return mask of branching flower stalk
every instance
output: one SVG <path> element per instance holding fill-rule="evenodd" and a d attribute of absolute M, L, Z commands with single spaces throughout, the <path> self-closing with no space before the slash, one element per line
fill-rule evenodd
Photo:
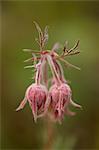
<path fill-rule="evenodd" d="M 35 79 L 35 83 L 34 83 L 27 88 L 24 99 L 23 100 L 20 104 L 16 111 L 23 109 L 27 101 L 28 101 L 31 108 L 33 115 L 35 123 L 36 122 L 38 118 L 48 115 L 51 120 L 60 122 L 61 123 L 65 115 L 65 114 L 70 115 L 75 115 L 75 113 L 69 110 L 69 106 L 70 104 L 74 106 L 74 107 L 81 108 L 81 106 L 72 101 L 72 93 L 71 89 L 66 80 L 64 76 L 64 74 L 62 66 L 60 62 L 64 63 L 66 67 L 72 67 L 76 69 L 80 70 L 80 68 L 70 63 L 66 60 L 64 59 L 68 56 L 75 55 L 81 53 L 77 50 L 79 43 L 79 41 L 75 44 L 73 48 L 69 49 L 67 47 L 68 43 L 66 41 L 62 50 L 62 53 L 59 55 L 56 50 L 60 49 L 60 47 L 59 43 L 56 43 L 51 50 L 47 50 L 46 51 L 45 46 L 48 40 L 48 27 L 46 26 L 43 32 L 39 26 L 35 21 L 34 23 L 35 25 L 39 35 L 36 41 L 39 45 L 40 51 L 28 49 L 24 49 L 23 51 L 31 53 L 32 57 L 24 61 L 27 62 L 31 62 L 34 64 L 30 66 L 26 66 L 25 68 L 32 68 L 35 72 L 35 76 L 34 74 Z M 50 82 L 51 86 L 49 88 L 48 79 L 49 81 L 48 72 L 48 64 L 52 74 L 51 80 Z"/>

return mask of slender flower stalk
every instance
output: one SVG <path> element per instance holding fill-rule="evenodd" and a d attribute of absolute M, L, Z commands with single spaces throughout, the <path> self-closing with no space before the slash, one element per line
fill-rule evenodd
<path fill-rule="evenodd" d="M 61 81 L 57 72 L 54 64 L 52 59 L 50 55 L 48 53 L 47 58 L 48 62 L 50 66 L 53 76 L 55 79 L 56 84 L 60 85 L 61 83 Z"/>
<path fill-rule="evenodd" d="M 73 65 L 68 62 L 65 59 L 66 56 L 75 55 L 80 53 L 77 49 L 79 44 L 79 39 L 77 42 L 74 46 L 74 47 L 69 49 L 67 48 L 68 46 L 66 41 L 62 51 L 63 52 L 59 55 L 56 50 L 60 49 L 60 47 L 59 43 L 57 43 L 53 46 L 51 50 L 47 50 L 46 51 L 45 46 L 48 40 L 48 27 L 46 26 L 43 32 L 39 26 L 35 21 L 34 23 L 35 25 L 39 35 L 36 41 L 39 45 L 40 51 L 36 51 L 31 49 L 24 49 L 23 51 L 32 53 L 32 57 L 24 61 L 25 62 L 30 62 L 34 63 L 30 66 L 26 66 L 25 68 L 33 68 L 35 71 L 35 82 L 30 85 L 27 89 L 23 100 L 20 104 L 16 111 L 23 109 L 28 100 L 34 119 L 35 123 L 36 122 L 38 118 L 42 117 L 48 114 L 48 115 L 52 120 L 57 121 L 61 123 L 65 115 L 65 114 L 74 116 L 72 115 L 76 114 L 68 109 L 70 104 L 75 107 L 80 108 L 81 108 L 81 106 L 72 101 L 72 91 L 66 80 L 64 76 L 64 72 L 61 63 L 60 65 L 60 61 L 64 62 L 65 66 L 72 67 L 76 69 L 80 70 L 79 67 Z M 48 73 L 48 68 L 50 68 L 52 75 L 50 85 L 50 87 L 48 87 L 48 82 L 49 78 Z"/>

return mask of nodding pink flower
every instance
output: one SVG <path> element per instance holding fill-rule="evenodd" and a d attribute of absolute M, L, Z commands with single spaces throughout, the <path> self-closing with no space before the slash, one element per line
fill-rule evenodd
<path fill-rule="evenodd" d="M 27 99 L 29 103 L 32 110 L 32 112 L 34 117 L 35 123 L 37 119 L 37 118 L 42 117 L 45 112 L 46 108 L 45 106 L 46 104 L 47 96 L 47 92 L 48 94 L 46 86 L 40 84 L 41 74 L 41 69 L 42 67 L 40 63 L 39 64 L 38 66 L 37 64 L 37 71 L 35 81 L 36 79 L 36 83 L 33 84 L 28 87 L 26 91 L 25 97 L 24 99 L 16 110 L 17 111 L 24 108 L 25 105 L 27 101 Z"/>
<path fill-rule="evenodd" d="M 64 78 L 63 73 L 61 67 L 56 61 L 51 58 L 51 56 L 48 56 L 47 58 L 50 66 L 52 70 L 54 80 L 53 78 L 53 84 L 50 89 L 49 91 L 49 95 L 50 107 L 52 111 L 52 115 L 49 115 L 53 118 L 51 119 L 58 120 L 61 124 L 61 120 L 63 119 L 64 114 L 71 115 L 75 115 L 75 113 L 70 111 L 68 107 L 69 105 L 70 104 L 71 104 L 76 107 L 81 108 L 81 106 L 80 105 L 73 102 L 71 98 L 72 94 L 72 92 L 68 84 L 67 84 L 65 79 Z"/>
<path fill-rule="evenodd" d="M 21 109 L 23 109 L 23 108 L 25 105 L 27 101 L 27 99 L 29 103 L 32 110 L 32 112 L 34 117 L 35 123 L 37 119 L 37 118 L 41 116 L 42 116 L 45 111 L 45 107 L 47 96 L 47 90 L 45 86 L 41 85 L 39 85 L 33 84 L 29 86 L 26 91 L 25 97 L 24 99 L 16 110 L 17 111 Z"/>
<path fill-rule="evenodd" d="M 63 119 L 64 114 L 70 115 L 74 115 L 75 113 L 70 111 L 68 107 L 69 105 L 70 104 L 71 104 L 76 107 L 81 108 L 81 106 L 75 103 L 71 100 L 71 96 L 72 96 L 71 90 L 69 86 L 70 85 L 68 85 L 64 83 L 63 83 L 59 86 L 56 84 L 55 84 L 50 88 L 49 93 L 49 97 L 51 101 L 50 103 L 50 107 L 52 111 L 52 115 L 50 116 L 52 116 L 54 120 L 58 120 L 61 124 L 61 120 Z"/>

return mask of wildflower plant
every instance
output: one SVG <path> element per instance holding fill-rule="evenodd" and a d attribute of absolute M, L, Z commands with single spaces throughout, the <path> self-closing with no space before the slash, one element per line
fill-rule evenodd
<path fill-rule="evenodd" d="M 65 78 L 64 75 L 63 69 L 60 62 L 62 62 L 67 66 L 80 70 L 80 68 L 72 64 L 65 60 L 66 57 L 71 55 L 75 55 L 81 53 L 77 50 L 79 42 L 78 40 L 76 44 L 75 44 L 73 48 L 68 49 L 67 47 L 68 43 L 66 41 L 65 43 L 61 54 L 58 54 L 57 50 L 61 48 L 60 47 L 59 43 L 57 43 L 53 46 L 51 50 L 47 50 L 46 51 L 45 46 L 48 40 L 48 27 L 46 26 L 43 32 L 39 26 L 35 21 L 34 23 L 35 25 L 39 35 L 36 41 L 38 43 L 40 50 L 38 51 L 33 50 L 29 49 L 24 49 L 25 52 L 31 52 L 32 57 L 27 60 L 25 60 L 25 62 L 29 62 L 29 61 L 33 63 L 33 65 L 24 67 L 26 68 L 30 68 L 34 69 L 35 73 L 34 77 L 35 83 L 33 83 L 27 88 L 24 99 L 23 100 L 20 104 L 16 111 L 18 111 L 24 108 L 24 107 L 27 102 L 28 101 L 33 114 L 34 120 L 36 122 L 38 118 L 43 117 L 47 115 L 54 121 L 58 121 L 60 124 L 63 119 L 65 115 L 66 114 L 72 116 L 76 114 L 68 109 L 70 104 L 74 106 L 74 107 L 81 108 L 81 106 L 72 101 L 72 91 Z M 49 81 L 48 69 L 50 69 L 52 73 L 52 76 Z M 49 88 L 49 83 L 50 81 L 50 86 Z"/>

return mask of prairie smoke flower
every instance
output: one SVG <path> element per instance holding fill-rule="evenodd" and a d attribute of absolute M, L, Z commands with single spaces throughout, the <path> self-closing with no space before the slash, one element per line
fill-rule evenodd
<path fill-rule="evenodd" d="M 47 96 L 47 88 L 43 85 L 40 84 L 41 76 L 41 71 L 43 64 L 42 66 L 43 62 L 39 62 L 37 66 L 37 70 L 35 80 L 36 83 L 33 84 L 28 87 L 26 91 L 25 97 L 24 99 L 16 110 L 17 111 L 24 108 L 25 105 L 27 101 L 27 99 L 29 103 L 32 110 L 32 112 L 34 117 L 35 123 L 38 117 L 39 119 L 39 117 L 44 115 L 43 114 L 45 111 L 45 107 Z"/>
<path fill-rule="evenodd" d="M 74 115 L 75 113 L 70 111 L 69 108 L 69 106 L 70 104 L 76 107 L 81 108 L 81 106 L 72 101 L 72 92 L 70 87 L 67 83 L 64 76 L 63 69 L 59 61 L 62 61 L 66 67 L 71 67 L 75 68 L 79 70 L 79 68 L 71 64 L 64 59 L 67 56 L 78 54 L 79 54 L 79 51 L 77 49 L 79 42 L 79 41 L 75 44 L 73 48 L 69 49 L 67 47 L 67 41 L 64 46 L 63 51 L 60 55 L 55 51 L 60 48 L 58 43 L 55 44 L 51 50 L 45 50 L 45 45 L 48 40 L 48 29 L 46 26 L 43 33 L 41 29 L 39 26 L 36 22 L 34 22 L 36 27 L 39 34 L 39 38 L 35 41 L 39 44 L 40 50 L 41 51 L 36 51 L 28 49 L 24 49 L 25 52 L 30 52 L 32 53 L 32 57 L 24 62 L 32 61 L 34 63 L 32 66 L 28 66 L 24 68 L 34 68 L 36 73 L 35 78 L 35 83 L 34 83 L 27 88 L 24 99 L 16 110 L 17 111 L 24 108 L 25 105 L 28 100 L 30 107 L 31 107 L 35 122 L 36 122 L 37 118 L 44 116 L 48 113 L 55 121 L 59 121 L 61 123 L 62 120 L 65 114 L 70 115 Z M 50 67 L 50 69 L 52 73 L 51 84 L 51 85 L 48 92 L 48 82 L 49 78 L 48 73 L 48 64 Z"/>
<path fill-rule="evenodd" d="M 45 86 L 41 85 L 39 85 L 33 84 L 29 86 L 26 91 L 25 97 L 24 99 L 16 110 L 17 111 L 24 108 L 25 105 L 27 101 L 28 100 L 30 107 L 31 107 L 35 122 L 36 122 L 37 118 L 43 115 L 43 114 L 45 110 L 45 105 L 47 97 L 47 90 Z"/>
<path fill-rule="evenodd" d="M 62 68 L 59 68 L 62 66 L 58 66 L 58 68 L 57 70 L 55 65 L 58 63 L 54 61 L 56 60 L 52 61 L 54 60 L 49 56 L 48 55 L 48 60 L 50 65 L 53 72 L 54 79 L 55 78 L 57 79 L 55 80 L 53 85 L 51 87 L 49 91 L 50 107 L 52 111 L 52 115 L 50 115 L 54 120 L 58 120 L 61 124 L 61 120 L 63 119 L 64 114 L 70 115 L 74 115 L 75 113 L 70 111 L 68 107 L 69 105 L 70 104 L 71 104 L 76 107 L 81 108 L 81 106 L 80 105 L 73 102 L 71 98 L 72 94 L 72 92 L 68 84 L 67 85 L 63 75 Z M 58 71 L 60 71 L 60 76 L 59 78 Z"/>
<path fill-rule="evenodd" d="M 75 115 L 75 113 L 70 111 L 68 106 L 70 105 L 68 104 L 71 104 L 76 107 L 81 108 L 81 106 L 73 102 L 71 98 L 72 94 L 71 90 L 68 84 L 63 83 L 59 86 L 56 84 L 55 84 L 50 88 L 49 93 L 49 97 L 51 101 L 50 105 L 51 111 L 52 109 L 52 113 L 51 115 L 54 120 L 58 120 L 61 124 L 61 120 L 63 119 L 64 114 L 71 115 L 71 116 Z"/>

